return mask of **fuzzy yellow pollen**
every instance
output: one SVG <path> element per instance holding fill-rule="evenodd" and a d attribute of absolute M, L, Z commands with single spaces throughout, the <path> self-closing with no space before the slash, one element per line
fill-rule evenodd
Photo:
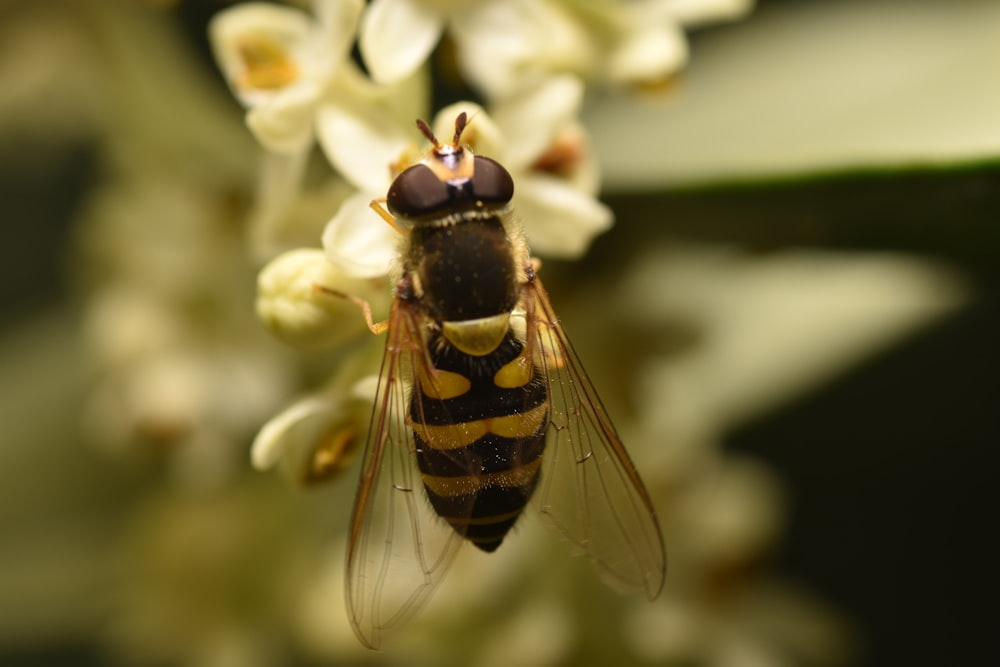
<path fill-rule="evenodd" d="M 239 80 L 240 87 L 259 90 L 279 90 L 292 84 L 299 78 L 300 72 L 284 45 L 278 41 L 263 35 L 254 35 L 243 38 L 237 47 L 245 69 Z"/>

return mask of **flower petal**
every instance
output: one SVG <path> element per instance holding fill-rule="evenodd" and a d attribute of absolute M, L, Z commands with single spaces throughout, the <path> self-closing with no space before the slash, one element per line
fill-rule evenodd
<path fill-rule="evenodd" d="M 247 125 L 256 138 L 265 149 L 278 153 L 289 154 L 305 150 L 313 139 L 313 121 L 318 91 L 317 87 L 309 82 L 304 82 L 282 92 L 264 104 L 250 109 L 245 117 Z"/>
<path fill-rule="evenodd" d="M 505 152 L 508 168 L 515 169 L 528 167 L 550 146 L 558 131 L 576 119 L 582 103 L 584 90 L 583 83 L 576 76 L 564 75 L 550 77 L 504 101 L 493 111 L 493 118 L 504 134 L 510 141 Z"/>
<path fill-rule="evenodd" d="M 508 144 L 502 131 L 481 106 L 471 102 L 458 102 L 442 109 L 436 114 L 432 127 L 434 133 L 441 141 L 450 141 L 454 133 L 456 117 L 463 112 L 467 114 L 468 124 L 462 138 L 462 143 L 470 145 L 476 154 L 487 156 L 506 163 L 506 151 Z"/>
<path fill-rule="evenodd" d="M 483 0 L 471 4 L 467 11 L 457 12 L 452 18 L 450 34 L 454 37 L 458 50 L 459 64 L 465 77 L 489 99 L 500 100 L 513 93 L 530 81 L 558 72 L 589 72 L 597 58 L 594 41 L 570 8 L 563 6 L 568 3 L 542 2 L 535 0 Z"/>
<path fill-rule="evenodd" d="M 391 176 L 391 167 L 411 143 L 412 139 L 389 112 L 373 104 L 365 104 L 363 99 L 340 99 L 335 103 L 326 103 L 320 107 L 317 117 L 317 129 L 319 142 L 331 164 L 349 181 L 361 190 L 382 196 L 389 187 Z"/>
<path fill-rule="evenodd" d="M 319 421 L 316 417 L 327 415 L 332 407 L 328 400 L 315 397 L 310 397 L 294 404 L 269 420 L 261 429 L 255 438 L 251 448 L 251 462 L 259 471 L 273 467 L 281 458 L 283 450 L 287 447 L 293 431 L 298 425 L 311 421 Z"/>
<path fill-rule="evenodd" d="M 328 260 L 347 275 L 359 278 L 372 278 L 384 276 L 388 274 L 397 256 L 399 239 L 398 234 L 370 208 L 371 194 L 361 192 L 347 199 L 323 231 L 322 242 Z"/>
<path fill-rule="evenodd" d="M 562 179 L 544 174 L 537 174 L 519 181 L 514 203 L 520 215 L 532 250 L 543 256 L 572 259 L 583 255 L 596 235 L 610 228 L 613 223 L 612 211 L 592 197 L 575 189 Z"/>
<path fill-rule="evenodd" d="M 216 13 L 209 25 L 209 37 L 215 58 L 234 93 L 246 107 L 252 107 L 262 103 L 299 80 L 301 74 L 296 55 L 314 28 L 314 22 L 301 10 L 265 3 L 254 2 L 239 5 Z"/>
<path fill-rule="evenodd" d="M 365 63 L 374 80 L 380 83 L 395 83 L 410 75 L 424 63 L 441 36 L 444 26 L 443 16 L 415 0 L 375 0 L 367 8 L 362 18 L 359 39 L 359 48 Z"/>
<path fill-rule="evenodd" d="M 656 4 L 663 8 L 673 19 L 686 26 L 693 27 L 713 22 L 740 18 L 749 13 L 754 4 L 754 0 L 656 0 Z"/>
<path fill-rule="evenodd" d="M 362 9 L 364 5 L 363 0 L 315 0 L 313 9 L 320 27 L 316 34 L 331 63 L 335 65 L 345 61 L 349 55 L 354 43 Z"/>
<path fill-rule="evenodd" d="M 686 39 L 678 24 L 669 19 L 652 24 L 643 24 L 625 38 L 610 55 L 605 67 L 606 76 L 614 82 L 633 84 L 661 81 L 682 67 L 687 62 L 688 52 Z"/>

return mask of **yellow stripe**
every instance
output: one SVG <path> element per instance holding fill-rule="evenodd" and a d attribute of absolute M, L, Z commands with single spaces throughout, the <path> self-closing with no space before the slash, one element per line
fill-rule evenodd
<path fill-rule="evenodd" d="M 427 475 L 422 475 L 424 485 L 432 492 L 439 496 L 446 497 L 453 497 L 465 495 L 473 495 L 483 488 L 517 488 L 525 485 L 534 480 L 537 475 L 541 461 L 540 457 L 527 464 L 508 470 L 485 474 L 454 477 L 446 477 Z"/>
<path fill-rule="evenodd" d="M 500 368 L 494 375 L 493 381 L 496 386 L 503 388 L 519 388 L 525 386 L 531 379 L 533 374 L 534 368 L 531 362 L 526 355 L 526 349 L 520 355 Z"/>
<path fill-rule="evenodd" d="M 415 433 L 430 447 L 437 450 L 449 450 L 461 448 L 473 443 L 487 434 L 488 428 L 487 420 L 476 420 L 476 421 L 447 425 L 427 425 L 414 422 L 412 426 Z"/>
<path fill-rule="evenodd" d="M 547 401 L 525 413 L 490 418 L 446 425 L 430 425 L 414 422 L 410 425 L 420 438 L 434 450 L 453 450 L 470 445 L 489 433 L 508 438 L 525 438 L 533 435 L 538 431 L 547 415 L 548 406 Z"/>
<path fill-rule="evenodd" d="M 419 370 L 421 391 L 427 397 L 441 400 L 455 398 L 468 392 L 471 387 L 471 381 L 461 374 L 434 368 L 429 376 L 423 366 Z"/>
<path fill-rule="evenodd" d="M 548 413 L 548 404 L 546 402 L 525 413 L 493 418 L 484 421 L 490 422 L 488 428 L 490 432 L 503 437 L 514 438 L 523 438 L 536 434 Z"/>

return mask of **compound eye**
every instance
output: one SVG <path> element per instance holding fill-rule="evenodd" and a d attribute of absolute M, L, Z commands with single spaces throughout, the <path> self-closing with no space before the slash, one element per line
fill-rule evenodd
<path fill-rule="evenodd" d="M 514 192 L 514 184 L 510 173 L 496 161 L 486 157 L 476 156 L 475 160 L 474 173 L 472 187 L 476 199 L 485 203 L 498 204 L 507 204 L 511 199 Z"/>
<path fill-rule="evenodd" d="M 434 173 L 430 168 L 423 164 L 417 164 L 408 168 L 398 175 L 389 188 L 387 195 L 387 205 L 390 212 L 395 215 L 411 218 L 418 218 L 448 208 L 450 199 L 447 187 Z"/>

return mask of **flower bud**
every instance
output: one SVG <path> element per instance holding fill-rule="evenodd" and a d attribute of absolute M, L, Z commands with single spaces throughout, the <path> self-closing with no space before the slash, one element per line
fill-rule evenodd
<path fill-rule="evenodd" d="M 366 327 L 362 311 L 348 296 L 363 300 L 377 300 L 373 307 L 384 306 L 389 296 L 384 281 L 350 277 L 329 262 L 321 249 L 297 249 L 282 254 L 262 269 L 258 277 L 257 314 L 266 327 L 287 343 L 303 349 L 325 349 L 341 344 L 365 331 Z"/>

